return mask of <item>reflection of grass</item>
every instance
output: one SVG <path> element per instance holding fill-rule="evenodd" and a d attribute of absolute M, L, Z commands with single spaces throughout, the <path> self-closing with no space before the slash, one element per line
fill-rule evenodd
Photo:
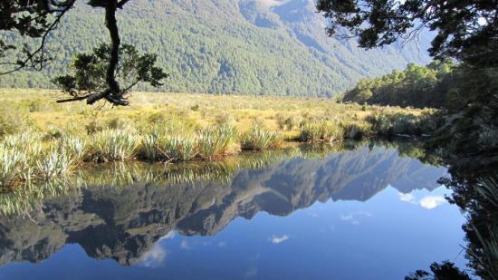
<path fill-rule="evenodd" d="M 273 163 L 296 156 L 309 157 L 313 155 L 320 156 L 316 153 L 311 153 L 305 149 L 295 148 L 286 148 L 256 153 L 252 152 L 233 157 L 226 157 L 220 160 L 212 162 L 199 161 L 195 162 L 186 162 L 178 164 L 164 164 L 156 163 L 152 164 L 141 162 L 112 162 L 99 165 L 89 164 L 81 164 L 77 170 L 65 176 L 58 176 L 49 181 L 37 180 L 24 181 L 24 186 L 17 188 L 15 192 L 0 193 L 0 215 L 27 213 L 40 206 L 44 200 L 66 194 L 73 187 L 78 188 L 88 186 L 118 187 L 140 182 L 150 184 L 166 185 L 208 181 L 222 183 L 229 183 L 240 169 L 256 169 L 263 168 Z M 324 154 L 328 152 L 326 148 L 320 151 Z"/>
<path fill-rule="evenodd" d="M 29 216 L 29 213 L 36 209 L 41 209 L 42 205 L 45 200 L 67 194 L 70 191 L 76 187 L 83 185 L 80 183 L 76 183 L 63 179 L 56 179 L 43 183 L 39 183 L 36 185 L 27 185 L 23 188 L 18 189 L 16 192 L 2 193 L 0 195 L 0 214 L 2 215 L 23 214 Z"/>
<path fill-rule="evenodd" d="M 168 186 L 172 184 L 193 184 L 201 182 L 229 183 L 240 170 L 247 169 L 261 169 L 273 164 L 296 157 L 300 157 L 309 159 L 316 158 L 323 158 L 330 154 L 358 148 L 363 146 L 369 142 L 345 142 L 341 143 L 294 146 L 284 147 L 280 149 L 267 150 L 262 152 L 245 152 L 240 155 L 223 157 L 216 161 L 197 161 L 172 164 L 138 162 L 140 161 L 124 162 L 110 162 L 97 165 L 89 163 L 81 163 L 79 167 L 64 176 L 56 176 L 49 181 L 43 180 L 30 180 L 23 181 L 23 187 L 18 187 L 15 192 L 0 193 L 0 214 L 17 214 L 26 213 L 41 206 L 44 200 L 63 195 L 70 191 L 72 187 L 79 188 L 89 186 L 118 187 L 139 183 L 152 184 Z"/>

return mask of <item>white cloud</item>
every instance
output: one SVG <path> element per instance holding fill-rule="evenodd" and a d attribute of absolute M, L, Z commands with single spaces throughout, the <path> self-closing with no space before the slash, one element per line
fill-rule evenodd
<path fill-rule="evenodd" d="M 429 196 L 422 198 L 419 203 L 420 205 L 421 206 L 426 209 L 432 209 L 436 208 L 441 205 L 447 202 L 445 198 L 442 196 Z"/>
<path fill-rule="evenodd" d="M 279 244 L 288 240 L 289 238 L 289 236 L 287 235 L 280 236 L 272 235 L 271 239 L 270 237 L 270 242 L 274 244 Z"/>

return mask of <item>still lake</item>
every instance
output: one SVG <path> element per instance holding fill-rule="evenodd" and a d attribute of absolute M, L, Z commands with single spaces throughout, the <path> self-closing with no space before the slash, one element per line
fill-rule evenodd
<path fill-rule="evenodd" d="M 448 260 L 463 268 L 465 261 L 461 246 L 465 244 L 461 227 L 466 221 L 457 207 L 448 203 L 444 197 L 452 192 L 437 184 L 437 179 L 447 175 L 445 168 L 432 166 L 409 156 L 392 146 L 371 144 L 340 151 L 302 152 L 276 156 L 269 154 L 246 156 L 245 164 L 214 163 L 204 166 L 188 165 L 177 167 L 171 173 L 147 174 L 142 177 L 130 176 L 135 183 L 117 185 L 116 180 L 105 179 L 99 183 L 88 180 L 84 187 L 72 188 L 64 194 L 48 197 L 27 212 L 0 216 L 0 279 L 335 279 L 401 279 L 418 269 L 428 269 L 431 263 Z"/>

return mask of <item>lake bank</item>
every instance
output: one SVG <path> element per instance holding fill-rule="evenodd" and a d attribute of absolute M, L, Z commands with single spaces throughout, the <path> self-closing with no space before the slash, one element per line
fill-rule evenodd
<path fill-rule="evenodd" d="M 435 129 L 436 125 L 430 118 L 434 111 L 430 110 L 400 109 L 396 107 L 362 106 L 355 104 L 338 104 L 332 99 L 322 99 L 223 95 L 136 93 L 131 98 L 131 107 L 112 108 L 103 104 L 93 107 L 78 103 L 60 105 L 54 101 L 63 97 L 62 93 L 54 91 L 20 90 L 5 89 L 0 91 L 4 107 L 0 130 L 3 134 L 0 144 L 0 152 L 4 159 L 1 163 L 5 175 L 0 179 L 3 188 L 9 188 L 31 180 L 48 180 L 71 172 L 84 162 L 143 161 L 177 162 L 190 161 L 209 161 L 229 155 L 235 155 L 248 150 L 266 150 L 286 146 L 288 142 L 341 144 L 345 140 L 389 138 L 396 136 L 406 137 L 429 134 Z"/>

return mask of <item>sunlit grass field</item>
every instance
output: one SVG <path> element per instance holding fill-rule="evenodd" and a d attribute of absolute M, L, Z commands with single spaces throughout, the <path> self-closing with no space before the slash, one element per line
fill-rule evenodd
<path fill-rule="evenodd" d="M 88 106 L 83 102 L 77 102 L 57 104 L 56 100 L 68 98 L 66 94 L 53 90 L 0 89 L 0 100 L 2 104 L 2 109 L 11 111 L 22 118 L 26 118 L 31 128 L 45 133 L 49 133 L 55 130 L 80 134 L 81 135 L 91 133 L 93 129 L 98 130 L 128 126 L 141 126 L 159 123 L 163 125 L 176 125 L 197 129 L 222 123 L 231 123 L 238 131 L 243 132 L 251 128 L 255 123 L 271 131 L 278 131 L 285 138 L 295 138 L 300 135 L 302 125 L 313 123 L 319 123 L 324 121 L 335 122 L 348 122 L 360 124 L 365 123 L 366 118 L 377 114 L 392 115 L 420 116 L 422 114 L 431 114 L 433 110 L 404 109 L 397 107 L 365 106 L 354 104 L 338 104 L 335 99 L 234 95 L 193 94 L 175 93 L 132 93 L 129 99 L 131 105 L 126 107 L 113 107 L 103 102 L 93 106 Z"/>
<path fill-rule="evenodd" d="M 245 150 L 261 151 L 283 147 L 292 142 L 336 145 L 347 139 L 384 138 L 430 134 L 436 127 L 432 109 L 420 110 L 406 108 L 373 106 L 353 104 L 340 104 L 332 99 L 282 97 L 163 93 L 134 93 L 129 97 L 131 105 L 126 107 L 114 107 L 104 102 L 90 107 L 83 102 L 59 103 L 55 101 L 70 97 L 58 91 L 14 89 L 0 89 L 0 171 L 0 189 L 36 181 L 53 179 L 72 172 L 79 165 L 85 162 L 101 163 L 106 162 L 139 160 L 143 161 L 180 162 L 199 160 L 210 161 L 228 155 L 235 155 Z"/>

